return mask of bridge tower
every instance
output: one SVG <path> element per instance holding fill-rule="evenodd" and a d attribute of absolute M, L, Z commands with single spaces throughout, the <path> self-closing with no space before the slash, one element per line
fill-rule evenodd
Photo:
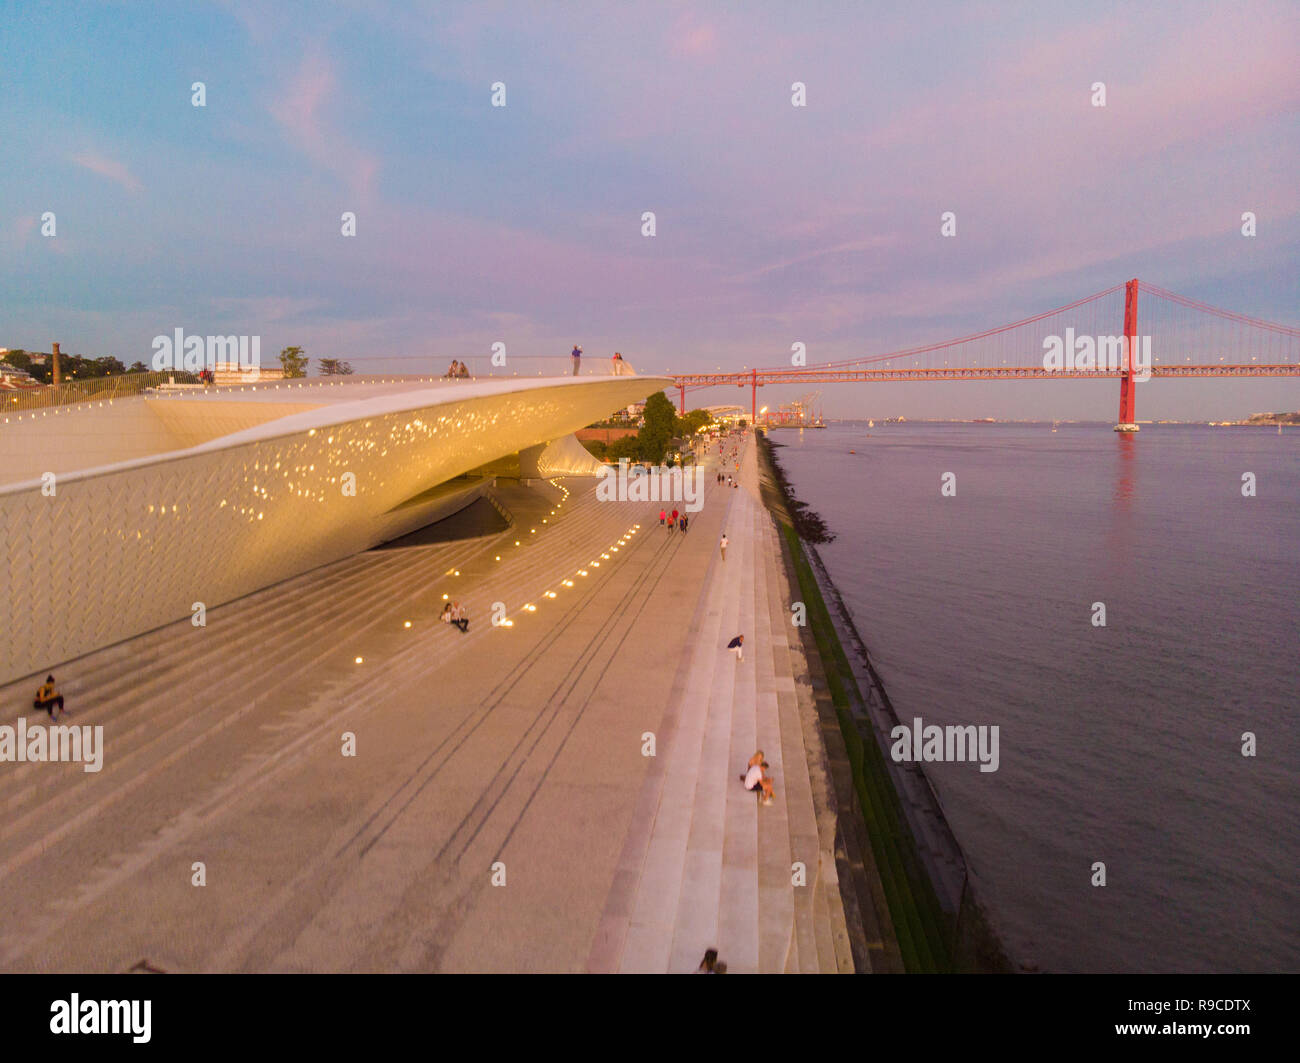
<path fill-rule="evenodd" d="M 1132 279 L 1126 282 L 1124 320 L 1123 328 L 1125 340 L 1126 358 L 1125 370 L 1120 379 L 1120 398 L 1118 422 L 1115 426 L 1114 431 L 1129 433 L 1136 432 L 1140 429 L 1135 420 L 1135 391 L 1136 383 L 1133 373 L 1133 357 L 1138 342 L 1137 331 L 1137 310 L 1139 283 L 1138 279 Z"/>

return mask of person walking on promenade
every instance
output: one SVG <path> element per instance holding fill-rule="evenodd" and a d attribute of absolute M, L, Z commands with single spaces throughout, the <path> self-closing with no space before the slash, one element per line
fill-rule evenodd
<path fill-rule="evenodd" d="M 729 642 L 727 648 L 736 654 L 737 662 L 743 662 L 743 649 L 744 635 L 737 635 Z"/>
<path fill-rule="evenodd" d="M 581 347 L 575 344 L 571 353 L 572 365 L 572 375 L 576 377 L 579 373 L 582 351 Z"/>
<path fill-rule="evenodd" d="M 688 528 L 688 517 L 684 512 L 680 519 L 680 529 L 684 534 Z"/>
<path fill-rule="evenodd" d="M 53 675 L 47 675 L 46 681 L 38 689 L 34 702 L 34 707 L 39 710 L 44 709 L 48 711 L 51 720 L 55 720 L 55 707 L 57 706 L 60 716 L 65 714 L 64 697 L 57 692 Z"/>
<path fill-rule="evenodd" d="M 726 550 L 729 544 L 729 540 L 724 530 L 724 532 L 720 541 L 720 548 L 722 560 L 725 562 L 726 556 Z"/>
<path fill-rule="evenodd" d="M 458 601 L 453 602 L 450 617 L 450 622 L 461 630 L 462 633 L 467 633 L 469 624 L 465 610 Z"/>
<path fill-rule="evenodd" d="M 665 509 L 661 509 L 659 516 L 659 522 L 662 527 L 665 523 L 667 514 Z"/>
<path fill-rule="evenodd" d="M 674 525 L 677 523 L 679 516 L 679 511 L 676 509 L 674 509 L 671 514 L 671 520 Z"/>

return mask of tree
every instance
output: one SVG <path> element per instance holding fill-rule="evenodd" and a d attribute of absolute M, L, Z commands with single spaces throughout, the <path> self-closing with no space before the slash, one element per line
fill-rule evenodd
<path fill-rule="evenodd" d="M 292 346 L 284 348 L 280 353 L 279 359 L 286 378 L 298 378 L 306 376 L 309 359 L 305 356 L 301 347 Z"/>
<path fill-rule="evenodd" d="M 326 359 L 324 358 L 319 360 L 319 367 L 321 375 L 327 376 L 338 375 L 353 375 L 353 369 L 348 362 L 330 358 Z"/>
<path fill-rule="evenodd" d="M 656 463 L 661 462 L 672 435 L 676 414 L 673 405 L 663 392 L 656 392 L 647 399 L 644 411 L 644 423 L 637 436 L 642 459 Z"/>
<path fill-rule="evenodd" d="M 138 360 L 129 367 L 129 372 L 144 372 L 148 371 L 148 368 L 144 362 Z"/>
<path fill-rule="evenodd" d="M 593 439 L 582 440 L 583 445 L 592 455 L 598 459 L 603 459 L 606 455 L 607 446 L 604 441 Z"/>
<path fill-rule="evenodd" d="M 712 417 L 706 409 L 696 409 L 690 411 L 683 416 L 675 419 L 673 431 L 675 435 L 687 439 L 712 422 Z"/>
<path fill-rule="evenodd" d="M 605 459 L 615 462 L 622 458 L 626 458 L 630 461 L 638 461 L 643 459 L 638 436 L 624 436 L 608 444 L 605 450 Z"/>

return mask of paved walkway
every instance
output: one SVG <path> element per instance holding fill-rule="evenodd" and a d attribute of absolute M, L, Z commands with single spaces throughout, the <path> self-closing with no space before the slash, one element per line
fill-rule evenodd
<path fill-rule="evenodd" d="M 78 765 L 0 763 L 0 885 L 15 902 L 0 909 L 0 969 L 121 971 L 144 959 L 167 970 L 472 971 L 693 970 L 705 948 L 716 945 L 732 971 L 845 970 L 851 967 L 835 874 L 817 732 L 794 633 L 772 525 L 759 505 L 751 442 L 737 491 L 707 483 L 706 505 L 685 535 L 658 527 L 656 506 L 596 503 L 591 480 L 499 492 L 516 523 L 505 534 L 371 551 L 209 612 L 205 628 L 179 623 L 57 670 L 75 724 L 105 726 L 104 770 L 88 775 Z M 776 804 L 759 809 L 736 778 L 756 746 L 765 749 L 776 781 Z M 447 595 L 467 602 L 472 622 L 467 636 L 436 622 Z M 7 724 L 30 702 L 29 683 L 0 689 Z M 737 664 L 724 643 L 744 631 L 746 660 Z M 511 627 L 487 623 L 495 601 L 503 602 Z M 724 523 L 733 544 L 724 565 L 716 548 Z M 655 735 L 656 757 L 642 756 L 647 731 Z"/>

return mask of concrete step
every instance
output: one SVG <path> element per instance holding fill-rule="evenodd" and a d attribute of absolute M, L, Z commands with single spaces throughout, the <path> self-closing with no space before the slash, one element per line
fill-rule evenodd
<path fill-rule="evenodd" d="M 722 902 L 719 915 L 719 951 L 734 973 L 756 973 L 759 969 L 758 931 L 758 813 L 767 810 L 758 807 L 754 796 L 738 786 L 729 787 L 724 840 Z M 745 630 L 747 643 L 752 643 L 754 609 L 755 557 L 752 501 L 744 491 L 736 490 L 732 511 L 733 527 L 739 528 L 738 568 L 728 572 L 729 581 L 739 582 L 740 618 L 737 631 Z M 751 649 L 743 662 L 736 663 L 735 699 L 729 769 L 737 773 L 758 746 L 756 701 L 755 649 Z"/>
<path fill-rule="evenodd" d="M 263 647 L 278 663 L 273 679 L 267 679 L 265 665 L 260 658 L 239 667 L 229 667 L 220 659 L 201 659 L 200 664 L 222 679 L 203 699 L 204 710 L 225 707 L 217 727 L 195 710 L 195 703 L 178 689 L 170 699 L 142 700 L 129 714 L 146 713 L 144 720 L 129 729 L 110 717 L 105 734 L 106 760 L 111 758 L 111 771 L 85 775 L 77 765 L 21 765 L 38 772 L 39 783 L 5 798 L 9 811 L 0 827 L 0 839 L 9 848 L 21 849 L 23 838 L 45 831 L 45 839 L 68 837 L 89 811 L 99 811 L 127 797 L 130 792 L 219 734 L 250 716 L 263 719 L 294 711 L 294 703 L 278 704 L 274 696 L 287 682 L 319 665 L 335 652 L 292 629 L 278 633 Z M 373 602 L 369 611 L 354 607 L 350 636 L 375 623 Z M 64 823 L 53 832 L 45 830 L 51 816 L 63 815 Z M 118 785 L 123 776 L 129 776 L 129 785 Z M 73 718 L 80 724 L 88 722 L 81 716 Z"/>
<path fill-rule="evenodd" d="M 216 635 L 223 616 L 229 616 L 233 606 L 242 605 L 239 613 L 258 623 L 274 624 L 276 615 L 290 610 L 294 601 L 283 592 L 289 588 L 307 596 L 320 584 L 320 573 L 327 572 L 333 578 L 344 582 L 376 571 L 375 563 L 364 558 L 353 558 L 325 568 L 293 579 L 271 589 L 210 609 L 207 628 L 194 628 L 188 619 L 170 624 L 129 642 L 108 647 L 51 670 L 60 676 L 59 686 L 71 702 L 85 703 L 88 696 L 100 701 L 111 699 L 117 688 L 144 674 L 167 674 L 184 667 L 191 658 L 194 644 Z M 30 706 L 30 690 L 36 677 L 28 677 L 4 687 L 5 700 L 24 710 Z"/>
<path fill-rule="evenodd" d="M 202 641 L 200 651 L 185 656 L 184 671 L 171 670 L 140 684 L 137 678 L 110 704 L 76 712 L 74 718 L 78 724 L 103 722 L 113 728 L 114 760 L 120 761 L 149 749 L 163 757 L 167 740 L 184 742 L 192 709 L 182 674 L 205 678 L 196 694 L 208 702 L 227 700 L 235 711 L 247 706 L 257 687 L 267 685 L 265 660 L 276 660 L 275 678 L 285 681 L 321 661 L 315 629 L 336 624 L 340 637 L 352 638 L 382 620 L 386 610 L 392 611 L 402 585 L 428 585 L 439 575 L 448 555 L 440 552 L 413 551 L 395 568 L 382 566 L 389 575 L 378 582 L 347 581 L 341 587 L 326 579 L 326 593 L 335 595 L 327 608 L 309 609 L 322 591 L 305 596 L 297 579 L 266 592 L 286 599 L 298 618 L 296 624 L 283 627 L 269 637 L 239 619 L 239 602 L 221 608 L 226 612 L 225 625 L 229 630 L 249 629 L 231 641 L 230 635 Z M 45 765 L 19 765 L 19 770 L 42 768 L 40 778 L 50 781 L 38 788 L 23 787 L 20 797 L 8 797 L 8 810 L 26 804 L 37 804 L 46 812 L 51 789 L 66 789 L 70 781 L 56 777 Z M 16 788 L 21 781 L 18 773 L 7 773 L 4 782 Z M 206 677 L 221 674 L 220 688 L 207 688 Z M 246 656 L 241 649 L 257 639 L 257 656 Z M 482 551 L 486 546 L 474 540 L 467 549 Z M 172 692 L 167 700 L 156 696 L 162 689 Z M 573 558 L 587 551 L 584 545 L 573 550 Z M 606 524 L 621 517 L 611 513 L 605 520 Z M 229 662 L 246 659 L 242 668 Z M 133 741 L 142 737 L 148 739 L 142 745 Z"/>
<path fill-rule="evenodd" d="M 828 894 L 829 887 L 826 877 L 819 874 L 814 892 L 814 907 L 815 917 L 813 923 L 818 967 L 821 972 L 834 972 L 837 968 L 834 939 L 832 929 L 832 917 Z"/>
<path fill-rule="evenodd" d="M 726 595 L 711 608 L 706 641 L 696 646 L 697 674 L 689 689 L 709 691 L 703 712 L 692 713 L 690 725 L 683 730 L 684 740 L 700 743 L 690 829 L 675 924 L 669 971 L 692 971 L 703 952 L 718 941 L 722 880 L 724 828 L 728 785 L 736 663 L 724 648 L 738 620 L 739 600 Z"/>
<path fill-rule="evenodd" d="M 374 611 L 373 596 L 400 585 L 404 575 L 390 570 L 389 575 L 369 587 L 350 581 L 334 592 L 340 599 L 329 608 L 300 606 L 294 624 L 286 624 L 269 636 L 250 628 L 238 619 L 237 602 L 232 604 L 222 622 L 223 630 L 210 637 L 182 621 L 175 637 L 189 639 L 189 650 L 175 653 L 177 660 L 171 668 L 142 671 L 133 661 L 119 661 L 116 674 L 104 686 L 109 693 L 69 704 L 68 722 L 84 725 L 102 724 L 111 730 L 116 759 L 133 749 L 138 739 L 158 740 L 172 724 L 192 716 L 192 699 L 217 700 L 241 678 L 247 681 L 241 692 L 264 682 L 270 660 L 277 675 L 287 678 L 293 667 L 293 652 L 319 645 L 311 636 L 317 625 L 343 615 L 361 616 Z M 0 778 L 0 799 L 12 811 L 11 789 L 21 789 L 28 799 L 44 802 L 45 792 L 29 787 L 28 775 L 37 771 L 44 780 L 52 777 L 46 765 L 24 764 Z M 298 588 L 288 587 L 279 592 L 292 600 L 318 602 L 317 597 L 306 598 Z M 425 565 L 441 565 L 440 558 L 427 558 Z M 211 685 L 213 676 L 220 676 L 218 688 Z M 361 594 L 371 601 L 354 601 Z"/>
<path fill-rule="evenodd" d="M 263 751 L 259 754 L 240 741 L 232 741 L 231 735 L 266 732 L 269 726 L 258 722 L 266 717 L 267 710 L 260 706 L 243 704 L 212 727 L 212 704 L 202 707 L 208 718 L 206 731 L 201 721 L 197 726 L 187 720 L 185 742 L 162 757 L 152 756 L 147 767 L 137 775 L 128 775 L 126 787 L 115 790 L 116 780 L 108 784 L 111 792 L 101 795 L 97 803 L 83 808 L 81 800 L 55 830 L 40 839 L 41 853 L 51 843 L 61 843 L 93 825 L 95 817 L 104 811 L 106 806 L 136 790 L 144 780 L 168 773 L 166 786 L 174 792 L 178 800 L 193 800 L 196 785 L 206 791 L 240 765 L 252 759 L 256 762 L 287 747 L 284 738 L 261 735 Z M 325 713 L 347 708 L 353 699 L 374 701 L 386 695 L 382 679 L 353 678 L 349 668 L 343 673 L 350 686 L 338 685 L 333 707 L 325 706 Z M 271 691 L 268 696 L 271 716 L 287 721 L 278 728 L 288 727 L 296 737 L 290 745 L 303 748 L 303 740 L 319 740 L 304 732 L 303 713 L 283 710 L 276 702 L 276 691 Z M 24 846 L 23 839 L 11 839 L 5 846 L 5 860 L 0 869 L 0 877 L 6 877 L 17 867 L 33 858 L 30 844 Z M 205 744 L 201 763 L 192 756 L 201 745 L 211 742 L 229 723 L 240 724 L 243 732 L 230 732 L 210 751 Z M 156 806 L 158 816 L 168 818 L 174 801 Z M 430 675 L 436 672 L 445 661 L 430 659 L 427 668 Z M 78 797 L 88 800 L 95 798 L 83 782 L 78 792 Z M 95 848 L 86 848 L 86 858 L 93 861 Z M 241 722 L 239 718 L 257 712 L 253 719 Z M 186 765 L 193 765 L 198 769 L 192 773 L 186 770 Z M 461 642 L 454 640 L 448 645 L 459 646 Z M 116 757 L 113 766 L 121 766 Z M 474 636 L 464 636 L 466 643 Z M 426 647 L 423 656 L 430 658 Z M 152 818 L 154 813 L 144 810 Z"/>
<path fill-rule="evenodd" d="M 662 784 L 621 953 L 619 969 L 626 972 L 694 971 L 704 951 L 716 943 L 718 898 L 721 885 L 721 838 L 717 840 L 719 867 L 715 877 L 709 856 L 716 831 L 713 825 L 715 785 L 702 761 L 715 755 L 714 746 L 731 704 L 733 679 L 725 666 L 735 665 L 724 649 L 728 626 L 735 624 L 736 596 L 723 592 L 710 604 L 701 628 L 701 639 L 692 647 L 685 689 L 690 692 L 710 691 L 703 705 L 696 701 L 682 707 L 671 746 L 660 754 L 666 756 Z M 654 535 L 677 536 L 678 532 L 662 531 L 656 523 Z M 696 798 L 703 795 L 704 809 L 696 809 Z M 715 570 L 732 562 L 714 561 Z"/>
<path fill-rule="evenodd" d="M 754 531 L 756 582 L 755 608 L 758 744 L 766 752 L 774 781 L 775 803 L 761 808 L 759 819 L 760 972 L 777 974 L 785 968 L 794 916 L 793 856 L 790 829 L 791 805 L 797 803 L 799 773 L 803 771 L 802 760 L 790 757 L 782 737 L 776 677 L 776 657 L 781 651 L 779 631 L 774 632 L 771 620 L 771 599 L 779 590 L 771 585 L 767 555 L 770 546 L 765 532 L 766 514 L 755 506 Z"/>
<path fill-rule="evenodd" d="M 839 883 L 838 871 L 833 850 L 821 853 L 820 877 L 825 883 L 835 961 L 834 973 L 851 974 L 856 971 L 847 924 L 844 905 Z"/>
<path fill-rule="evenodd" d="M 651 761 L 635 805 L 613 883 L 587 957 L 587 969 L 595 973 L 654 969 L 653 928 L 642 927 L 632 934 L 660 804 L 663 799 L 668 766 L 680 744 L 679 731 L 691 727 L 689 717 L 708 708 L 700 705 L 700 690 L 711 690 L 717 663 L 714 653 L 723 629 L 722 603 L 718 595 L 700 595 L 682 611 L 690 617 L 686 650 L 676 669 L 671 702 L 661 719 L 658 756 Z M 716 535 L 723 516 L 721 499 L 706 482 L 705 509 L 696 515 L 694 529 L 678 541 L 677 549 L 708 551 L 709 561 L 702 588 L 715 585 L 714 573 L 721 562 L 715 551 Z M 662 537 L 672 535 L 659 527 L 656 518 L 647 537 L 651 541 L 672 542 Z M 691 971 L 698 964 L 699 956 L 689 961 Z"/>
<path fill-rule="evenodd" d="M 771 584 L 776 589 L 769 599 L 769 621 L 773 627 L 772 650 L 777 669 L 782 673 L 777 682 L 776 696 L 781 747 L 786 770 L 786 800 L 791 864 L 797 860 L 805 866 L 806 886 L 793 888 L 795 933 L 801 944 L 800 957 L 805 972 L 817 971 L 817 955 L 811 921 L 814 917 L 813 896 L 818 868 L 820 844 L 798 702 L 795 691 L 790 643 L 786 630 L 790 614 L 786 604 L 788 593 L 784 585 L 784 571 L 773 564 L 772 553 L 777 547 L 775 532 L 769 519 L 765 531 L 765 556 Z"/>

